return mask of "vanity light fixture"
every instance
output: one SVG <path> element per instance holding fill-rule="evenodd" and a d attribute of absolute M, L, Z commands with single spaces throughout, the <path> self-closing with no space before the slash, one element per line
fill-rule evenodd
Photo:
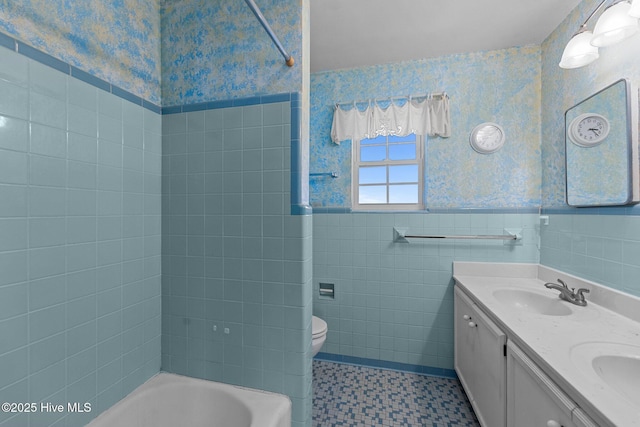
<path fill-rule="evenodd" d="M 598 47 L 606 47 L 617 43 L 635 34 L 638 30 L 638 19 L 628 15 L 632 5 L 627 1 L 622 1 L 609 7 L 605 10 L 597 21 L 594 29 L 591 44 Z"/>
<path fill-rule="evenodd" d="M 578 68 L 589 64 L 599 58 L 598 48 L 590 44 L 591 40 L 593 36 L 592 32 L 581 27 L 582 31 L 575 34 L 567 44 L 565 48 L 559 65 L 561 68 L 568 69 Z"/>
<path fill-rule="evenodd" d="M 638 30 L 638 14 L 640 17 L 640 0 L 633 0 L 633 5 L 627 0 L 615 1 L 605 9 L 597 21 L 593 32 L 587 30 L 587 24 L 594 15 L 598 13 L 608 0 L 603 0 L 588 17 L 577 32 L 566 45 L 559 66 L 566 69 L 578 68 L 590 64 L 599 57 L 598 48 L 613 45 L 635 34 Z"/>

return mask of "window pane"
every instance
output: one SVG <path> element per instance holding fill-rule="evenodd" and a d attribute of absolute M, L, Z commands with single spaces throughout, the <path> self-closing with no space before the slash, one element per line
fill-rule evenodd
<path fill-rule="evenodd" d="M 393 203 L 414 204 L 418 203 L 418 185 L 413 184 L 409 185 L 389 185 L 389 203 Z"/>
<path fill-rule="evenodd" d="M 386 193 L 386 186 L 382 185 L 383 186 L 359 186 L 359 204 L 387 204 Z"/>
<path fill-rule="evenodd" d="M 366 139 L 362 139 L 360 142 L 361 145 L 374 144 L 386 144 L 386 137 L 384 136 L 379 136 L 375 138 Z"/>
<path fill-rule="evenodd" d="M 404 142 L 415 142 L 416 140 L 416 135 L 414 134 L 410 134 L 406 136 L 389 136 L 389 142 L 391 143 Z"/>
<path fill-rule="evenodd" d="M 411 160 L 416 159 L 416 144 L 395 144 L 393 145 L 389 145 L 389 160 Z"/>
<path fill-rule="evenodd" d="M 360 148 L 360 161 L 364 162 L 369 161 L 382 161 L 386 159 L 386 146 L 381 146 L 375 145 L 377 146 L 364 146 Z"/>
<path fill-rule="evenodd" d="M 386 166 L 380 166 L 378 167 L 360 167 L 359 174 L 359 184 L 371 184 L 386 183 Z"/>
<path fill-rule="evenodd" d="M 418 182 L 418 165 L 405 165 L 401 166 L 389 166 L 389 183 L 412 182 Z"/>

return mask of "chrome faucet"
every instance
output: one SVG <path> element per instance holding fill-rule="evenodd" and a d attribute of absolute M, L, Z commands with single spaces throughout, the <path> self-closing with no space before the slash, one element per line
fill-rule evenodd
<path fill-rule="evenodd" d="M 548 282 L 544 285 L 546 288 L 553 289 L 560 291 L 559 297 L 564 300 L 576 305 L 581 306 L 586 306 L 587 302 L 585 298 L 584 293 L 589 293 L 591 290 L 584 288 L 579 288 L 576 292 L 574 288 L 569 288 L 563 280 L 557 279 L 559 284 Z"/>

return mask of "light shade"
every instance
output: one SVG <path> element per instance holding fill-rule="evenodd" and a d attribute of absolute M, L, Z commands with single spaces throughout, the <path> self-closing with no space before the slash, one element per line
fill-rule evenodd
<path fill-rule="evenodd" d="M 565 48 L 559 65 L 561 68 L 568 69 L 578 68 L 587 65 L 595 60 L 599 57 L 598 48 L 592 45 L 591 46 L 592 32 L 590 31 L 585 31 L 573 36 L 572 38 L 567 44 Z"/>
<path fill-rule="evenodd" d="M 609 46 L 630 37 L 638 31 L 638 19 L 628 15 L 632 5 L 628 1 L 623 1 L 607 8 L 599 18 L 595 26 L 591 43 L 593 46 L 602 47 Z"/>
<path fill-rule="evenodd" d="M 636 18 L 640 18 L 640 0 L 633 0 L 631 7 L 628 13 L 631 16 Z"/>

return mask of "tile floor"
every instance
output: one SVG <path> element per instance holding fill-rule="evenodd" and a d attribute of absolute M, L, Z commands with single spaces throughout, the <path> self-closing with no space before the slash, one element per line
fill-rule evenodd
<path fill-rule="evenodd" d="M 433 377 L 409 373 L 314 360 L 313 365 L 313 427 L 348 426 L 373 426 L 406 427 L 413 426 L 446 427 L 453 426 L 480 427 L 470 404 L 458 380 Z"/>

